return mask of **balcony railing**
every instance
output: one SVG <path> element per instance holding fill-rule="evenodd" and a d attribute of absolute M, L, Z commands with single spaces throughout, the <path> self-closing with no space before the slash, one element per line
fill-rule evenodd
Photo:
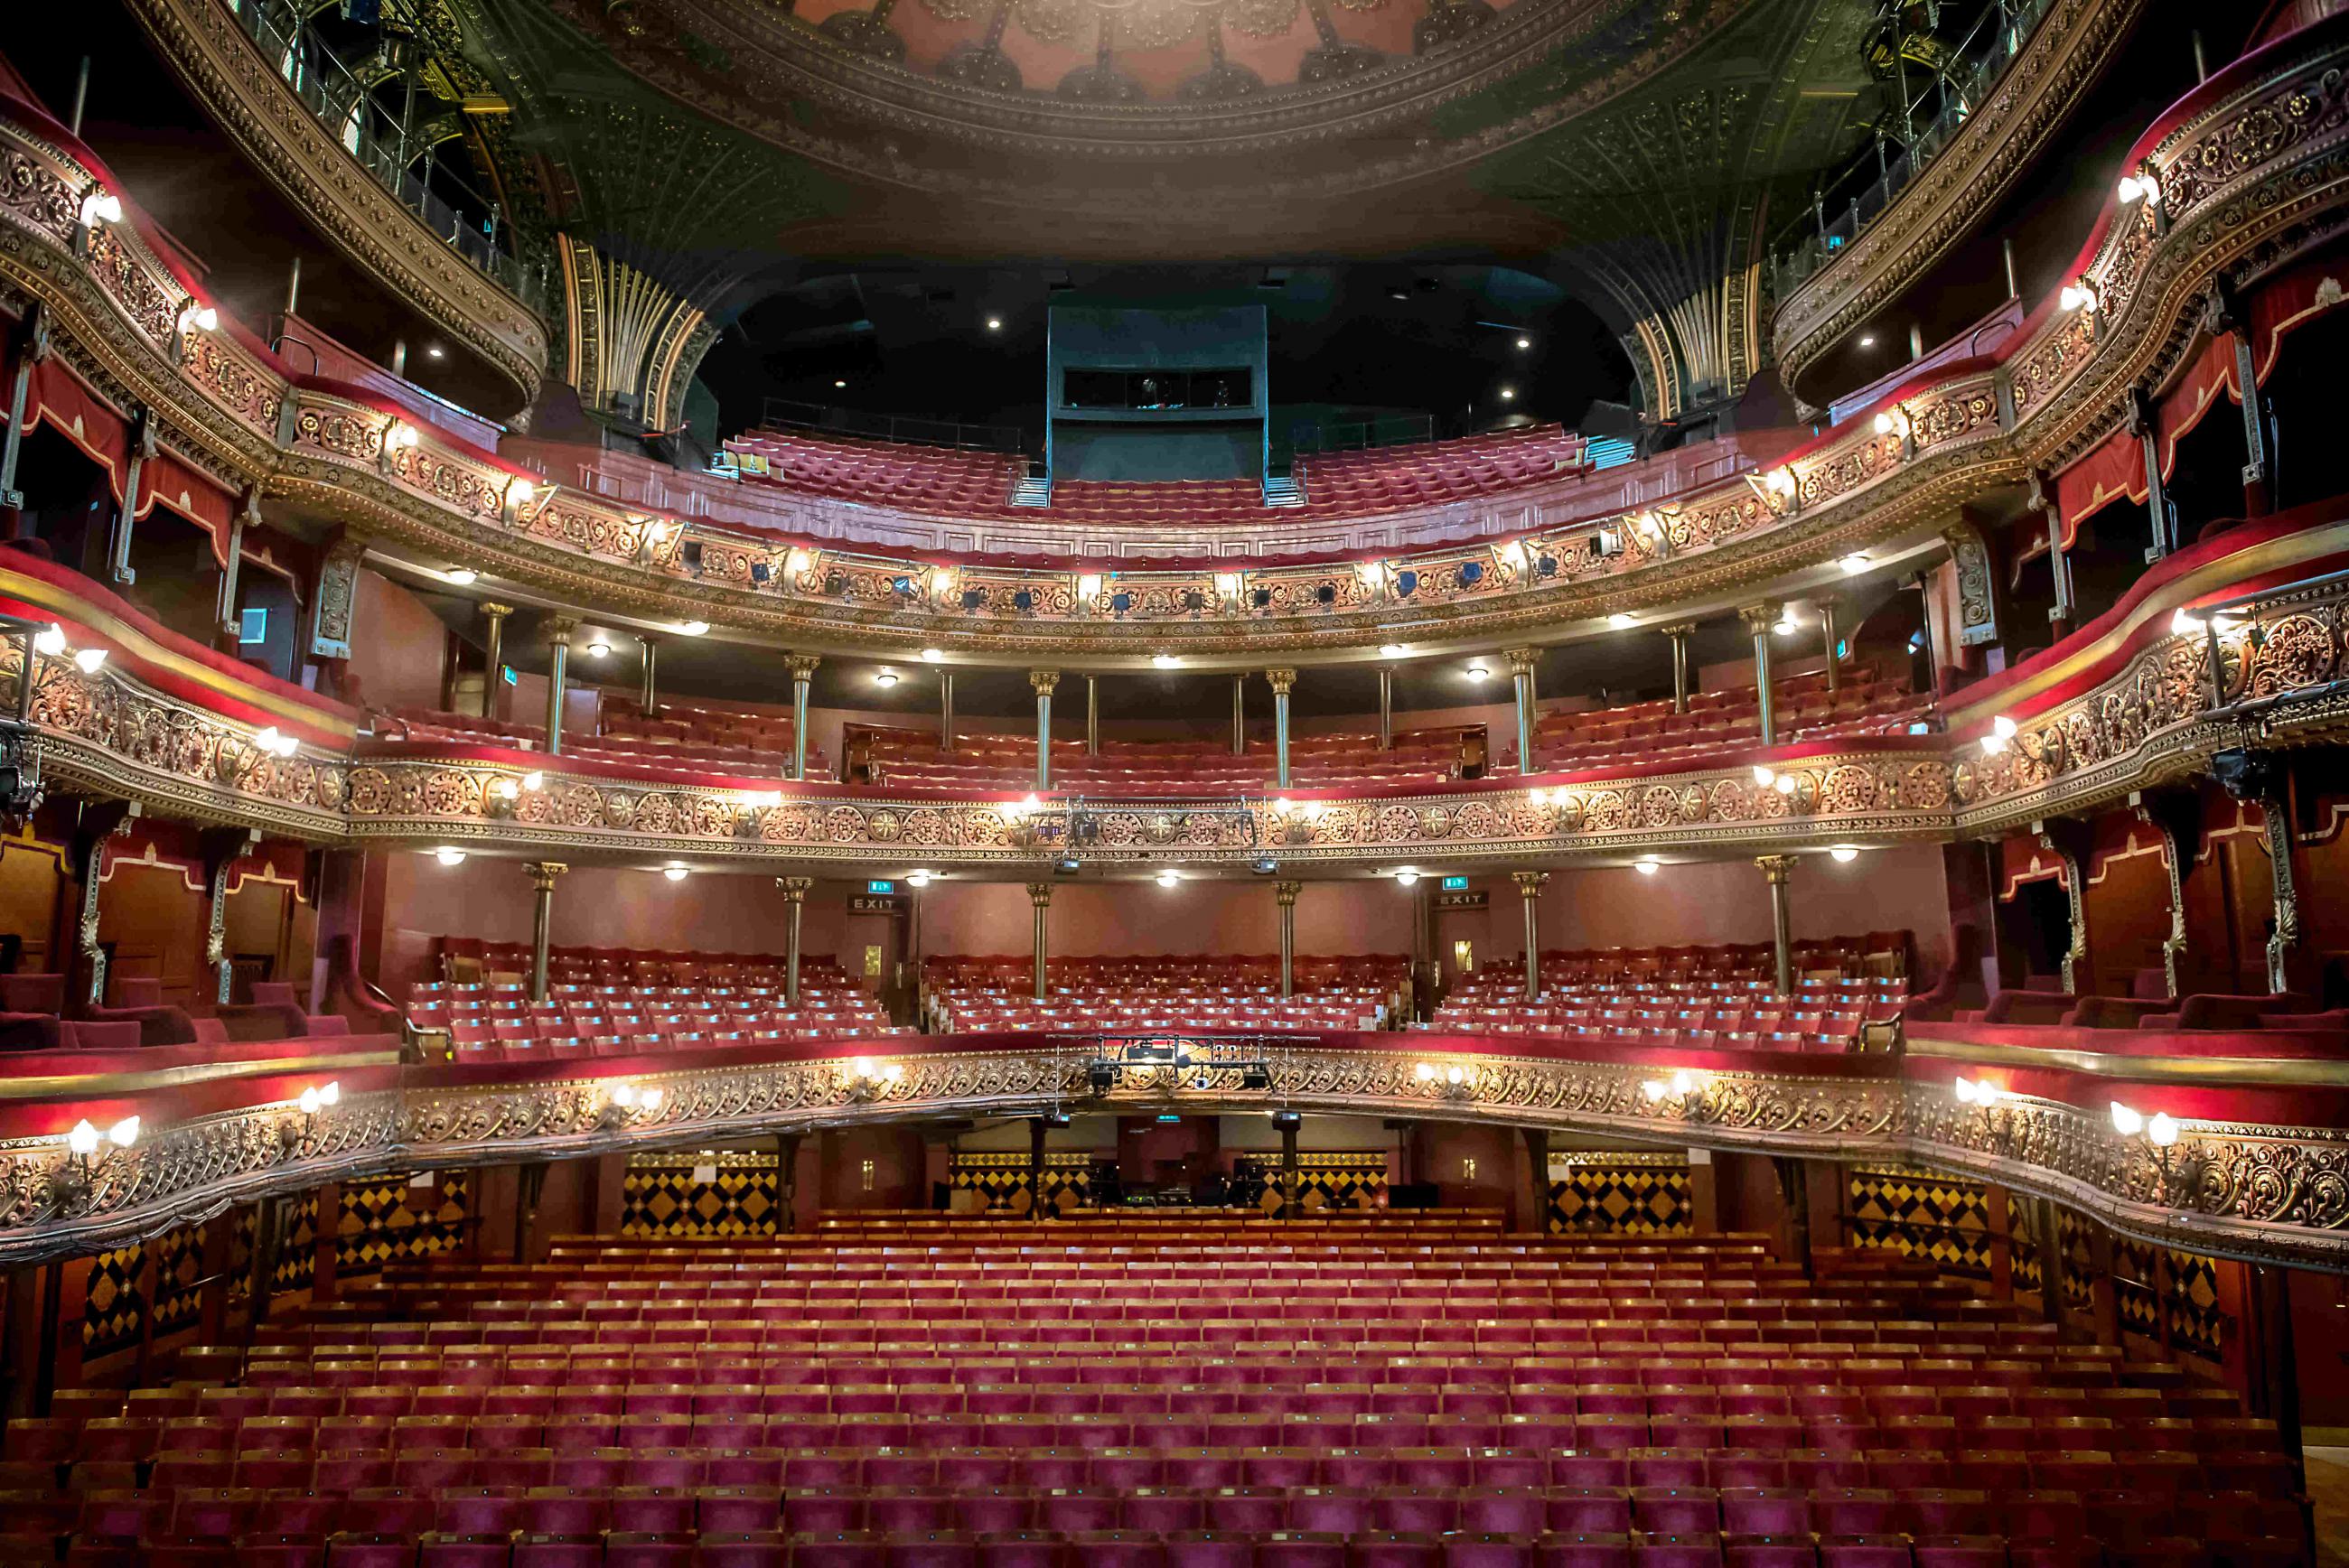
<path fill-rule="evenodd" d="M 1920 100 L 1909 106 L 1913 131 L 1905 137 L 1880 138 L 1815 189 L 1810 213 L 1777 235 L 1770 248 L 1775 298 L 1783 300 L 1857 240 L 1868 222 L 1885 211 L 1955 136 L 2021 49 L 2047 7 L 2048 0 L 2002 0 L 1985 9 L 1963 38 L 1949 50 L 1950 61 Z"/>
<path fill-rule="evenodd" d="M 244 32 L 310 112 L 386 191 L 419 217 L 442 242 L 535 310 L 543 314 L 545 292 L 543 272 L 526 266 L 508 249 L 500 203 L 478 191 L 452 170 L 432 165 L 432 145 L 418 135 L 412 101 L 397 116 L 375 101 L 370 84 L 355 67 L 367 63 L 347 61 L 311 26 L 266 0 L 224 0 Z M 402 36 L 387 29 L 378 83 L 397 74 L 388 53 Z M 438 192 L 446 189 L 458 192 L 461 209 Z M 426 175 L 415 170 L 421 158 Z"/>

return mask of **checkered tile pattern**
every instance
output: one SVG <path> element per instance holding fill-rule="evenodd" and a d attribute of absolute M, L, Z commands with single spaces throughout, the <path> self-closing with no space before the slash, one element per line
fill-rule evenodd
<path fill-rule="evenodd" d="M 726 1155 L 701 1157 L 688 1155 L 645 1155 L 632 1158 L 624 1183 L 621 1235 L 643 1237 L 725 1237 L 776 1234 L 781 1209 L 777 1163 L 772 1156 Z M 698 1171 L 715 1180 L 696 1180 Z"/>
<path fill-rule="evenodd" d="M 138 1243 L 100 1253 L 92 1259 L 86 1287 L 82 1340 L 85 1363 L 136 1346 L 140 1340 L 145 1308 L 140 1284 L 145 1263 L 145 1244 Z"/>
<path fill-rule="evenodd" d="M 1986 1281 L 1991 1275 L 1990 1218 L 1987 1197 L 1981 1186 L 1920 1170 L 1897 1167 L 1879 1169 L 1855 1168 L 1848 1172 L 1847 1245 L 1889 1249 L 1905 1255 L 1930 1259 L 1945 1274 Z"/>
<path fill-rule="evenodd" d="M 460 1246 L 468 1211 L 466 1176 L 461 1171 L 439 1174 L 433 1185 L 415 1188 L 405 1175 L 394 1175 L 341 1187 L 341 1211 L 336 1236 L 336 1279 L 379 1274 L 387 1261 L 423 1258 Z"/>
<path fill-rule="evenodd" d="M 1547 1220 L 1549 1232 L 1681 1234 L 1694 1229 L 1691 1170 L 1684 1161 L 1600 1154 L 1553 1156 Z"/>
<path fill-rule="evenodd" d="M 955 1190 L 982 1193 L 987 1210 L 1026 1212 L 1030 1208 L 1029 1157 L 1023 1153 L 975 1152 L 957 1156 L 949 1170 L 949 1182 Z M 1063 1151 L 1047 1153 L 1043 1179 L 1045 1200 L 1055 1211 L 1092 1205 L 1095 1164 L 1091 1154 Z"/>

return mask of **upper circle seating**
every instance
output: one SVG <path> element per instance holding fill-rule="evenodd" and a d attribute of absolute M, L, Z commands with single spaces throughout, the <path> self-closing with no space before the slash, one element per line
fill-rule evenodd
<path fill-rule="evenodd" d="M 1278 958 L 1057 958 L 1050 966 L 1046 999 L 1035 999 L 1028 957 L 933 957 L 924 961 L 921 1011 L 926 1023 L 939 1032 L 1172 1029 L 1247 1032 L 1388 1029 L 1408 1004 L 1409 962 L 1401 956 L 1294 959 L 1291 997 L 1280 998 Z"/>

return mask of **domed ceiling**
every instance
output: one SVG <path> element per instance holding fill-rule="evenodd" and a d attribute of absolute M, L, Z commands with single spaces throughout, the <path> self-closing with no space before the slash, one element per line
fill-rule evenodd
<path fill-rule="evenodd" d="M 1162 262 L 1390 258 L 1503 262 L 1549 277 L 1587 300 L 1622 337 L 1656 418 L 1735 395 L 1758 364 L 1759 265 L 1769 234 L 1802 210 L 1807 179 L 1852 152 L 1875 105 L 1862 41 L 1877 11 L 1870 0 L 436 0 L 510 105 L 502 188 L 538 195 L 545 222 L 667 282 L 721 323 L 759 295 L 763 279 L 808 261 Z"/>

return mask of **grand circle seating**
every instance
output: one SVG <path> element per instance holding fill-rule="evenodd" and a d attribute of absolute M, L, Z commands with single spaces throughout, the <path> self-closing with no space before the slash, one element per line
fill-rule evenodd
<path fill-rule="evenodd" d="M 1010 1032 L 1089 1030 L 1222 1030 L 1249 1032 L 1382 1030 L 1404 1011 L 1409 989 L 1408 960 L 1395 955 L 1293 960 L 1291 997 L 1279 997 L 1278 957 L 1133 958 L 1059 959 L 1050 965 L 1046 999 L 1035 999 L 1030 957 L 931 957 L 923 967 L 922 1016 L 937 1032 Z"/>
<path fill-rule="evenodd" d="M 1533 772 L 1567 772 L 1627 764 L 1680 761 L 1696 765 L 1726 752 L 1759 746 L 1758 690 L 1749 686 L 1692 693 L 1687 713 L 1676 713 L 1669 698 L 1538 717 L 1532 729 Z M 1840 673 L 1837 693 L 1826 691 L 1824 672 L 1811 672 L 1773 680 L 1774 730 L 1780 744 L 1907 733 L 1933 720 L 1934 706 L 1929 698 L 1910 692 L 1904 678 L 1878 676 L 1862 665 Z M 1514 747 L 1504 747 L 1504 759 L 1514 760 Z"/>
<path fill-rule="evenodd" d="M 1897 1025 L 1902 1016 L 1911 939 L 1908 932 L 1882 932 L 1795 944 L 1795 991 L 1783 997 L 1775 991 L 1775 951 L 1770 944 L 1643 949 L 1546 951 L 1542 956 L 1543 992 L 1537 1001 L 1525 998 L 1522 969 L 1490 965 L 1454 985 L 1424 1030 L 1536 1036 L 1603 1043 L 1702 1048 L 1838 1052 L 1862 1048 Z"/>
<path fill-rule="evenodd" d="M 1097 756 L 1075 741 L 1052 744 L 1052 782 L 1056 789 L 1092 794 L 1155 797 L 1270 793 L 1277 788 L 1278 758 L 1271 744 L 1256 740 L 1236 756 L 1227 744 L 1188 740 L 1165 742 L 1102 742 Z M 1382 749 L 1374 734 L 1344 734 L 1293 738 L 1290 745 L 1292 787 L 1300 789 L 1435 785 L 1459 779 L 1484 759 L 1483 727 L 1400 733 Z M 873 783 L 897 787 L 1011 791 L 1032 788 L 1036 770 L 1033 738 L 1005 736 L 961 736 L 953 752 L 942 751 L 934 734 L 877 728 L 854 734 L 846 744 L 854 777 L 860 772 Z"/>
<path fill-rule="evenodd" d="M 1887 1254 L 1825 1254 L 1816 1281 L 1746 1238 L 1506 1237 L 1491 1212 L 1373 1213 L 1283 1222 L 1123 1213 L 1037 1223 L 874 1213 L 830 1218 L 815 1234 L 684 1243 L 559 1240 L 544 1264 L 397 1264 L 340 1302 L 262 1325 L 249 1364 L 234 1346 L 185 1351 L 171 1387 L 61 1394 L 51 1416 L 7 1426 L 0 1562 L 101 1564 L 507 1568 L 1112 1564 L 1123 1568 L 1484 1568 L 1537 1563 L 1570 1568 L 1995 1568 L 2292 1563 L 2303 1544 L 2292 1468 L 2271 1423 L 2247 1418 L 2232 1394 L 2057 1333 Z"/>
<path fill-rule="evenodd" d="M 792 751 L 792 720 L 746 710 L 685 705 L 663 705 L 658 718 L 647 717 L 634 702 L 605 696 L 601 703 L 602 733 L 576 735 L 567 728 L 561 741 L 564 758 L 658 768 L 687 764 L 727 766 L 779 777 L 788 770 Z M 441 741 L 543 752 L 547 738 L 543 726 L 435 709 L 403 707 L 376 712 L 370 719 L 376 741 L 409 746 Z M 810 776 L 820 776 L 830 765 L 819 748 L 807 758 Z"/>
<path fill-rule="evenodd" d="M 798 1006 L 786 1005 L 782 961 L 760 955 L 619 954 L 589 949 L 550 949 L 548 997 L 533 1003 L 506 965 L 528 965 L 527 950 L 469 939 L 443 938 L 443 973 L 467 975 L 466 980 L 421 983 L 409 988 L 408 1016 L 420 1029 L 448 1031 L 454 1060 L 462 1065 L 628 1056 L 667 1050 L 912 1034 L 891 1025 L 887 1011 L 828 957 L 802 956 Z"/>
<path fill-rule="evenodd" d="M 1302 518 L 1339 518 L 1453 503 L 1589 471 L 1587 446 L 1580 437 L 1549 425 L 1420 444 L 1300 457 L 1294 472 L 1305 500 L 1288 513 Z M 1026 462 L 1003 454 L 839 437 L 802 430 L 765 428 L 726 441 L 744 480 L 815 495 L 965 517 L 1018 517 L 1010 497 Z M 1052 515 L 1106 525 L 1206 527 L 1262 523 L 1267 511 L 1262 484 L 1252 479 L 1162 481 L 1058 480 L 1051 489 Z"/>

